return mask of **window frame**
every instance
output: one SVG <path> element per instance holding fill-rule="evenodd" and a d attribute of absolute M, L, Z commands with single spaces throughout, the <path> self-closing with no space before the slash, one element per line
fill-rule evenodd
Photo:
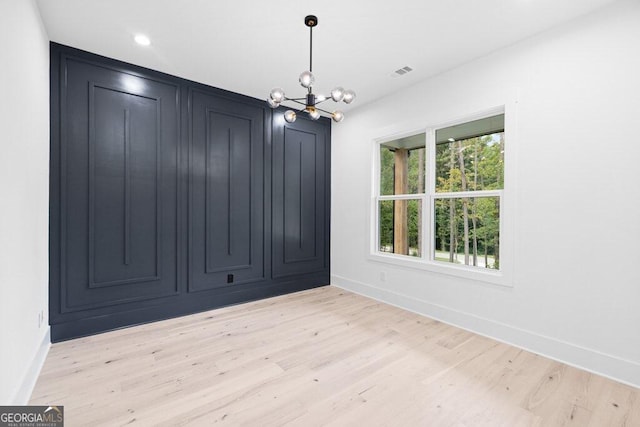
<path fill-rule="evenodd" d="M 398 256 L 403 258 L 418 259 L 423 259 L 425 254 L 424 243 L 425 230 L 424 213 L 421 219 L 422 239 L 423 247 L 420 248 L 421 256 L 402 255 L 379 251 L 380 235 L 379 209 L 381 201 L 412 200 L 417 200 L 421 203 L 423 213 L 426 208 L 426 192 L 428 184 L 427 178 L 425 172 L 424 193 L 409 193 L 403 194 L 381 195 L 380 184 L 380 161 L 380 148 L 382 144 L 405 137 L 414 136 L 425 132 L 423 130 L 416 132 L 406 132 L 398 136 L 391 138 L 386 138 L 377 142 L 377 148 L 375 166 L 376 179 L 375 183 L 374 196 L 378 196 L 374 207 L 375 211 L 375 246 L 374 251 L 378 253 Z M 425 168 L 427 155 L 427 137 L 425 134 L 425 149 L 424 153 L 425 159 Z"/>
<path fill-rule="evenodd" d="M 467 114 L 459 118 L 430 125 L 418 126 L 412 128 L 389 133 L 384 137 L 373 139 L 372 197 L 370 222 L 371 226 L 371 241 L 368 258 L 373 261 L 453 276 L 501 286 L 512 287 L 513 257 L 513 223 L 514 209 L 511 194 L 512 184 L 515 167 L 516 125 L 515 109 L 509 103 L 474 114 Z M 504 183 L 503 189 L 456 192 L 436 192 L 435 154 L 436 150 L 435 136 L 437 130 L 464 123 L 497 115 L 505 114 Z M 466 198 L 499 197 L 500 209 L 499 227 L 500 269 L 496 270 L 479 267 L 455 264 L 435 260 L 435 225 L 434 216 L 436 200 L 447 198 Z M 425 192 L 416 194 L 388 195 L 380 195 L 380 153 L 381 145 L 398 139 L 412 136 L 425 132 Z M 380 235 L 379 203 L 384 200 L 420 200 L 422 204 L 422 242 L 421 253 L 419 257 L 379 251 Z"/>

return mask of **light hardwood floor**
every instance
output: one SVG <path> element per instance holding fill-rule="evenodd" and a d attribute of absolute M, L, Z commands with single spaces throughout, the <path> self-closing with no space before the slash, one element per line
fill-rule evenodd
<path fill-rule="evenodd" d="M 196 425 L 303 426 L 620 426 L 640 426 L 640 390 L 568 366 L 496 341 L 333 287 L 326 287 L 59 343 L 52 346 L 30 404 L 64 404 L 67 426 L 135 425 L 154 426 Z"/>

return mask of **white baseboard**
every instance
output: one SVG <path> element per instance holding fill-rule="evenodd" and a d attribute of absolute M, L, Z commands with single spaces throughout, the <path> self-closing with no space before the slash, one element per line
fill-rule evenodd
<path fill-rule="evenodd" d="M 31 397 L 36 383 L 47 356 L 51 345 L 50 332 L 50 328 L 48 325 L 42 341 L 32 361 L 22 382 L 13 399 L 13 405 L 27 405 Z"/>
<path fill-rule="evenodd" d="M 446 323 L 549 358 L 640 389 L 640 363 L 632 361 L 550 337 L 461 311 L 402 294 L 379 288 L 375 286 L 336 275 L 331 275 L 331 285 L 349 291 Z"/>

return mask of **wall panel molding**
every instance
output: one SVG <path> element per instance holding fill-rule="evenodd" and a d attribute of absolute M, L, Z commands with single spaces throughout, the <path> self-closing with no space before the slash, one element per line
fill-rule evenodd
<path fill-rule="evenodd" d="M 274 130 L 273 151 L 273 186 L 274 190 L 273 225 L 275 235 L 272 262 L 274 277 L 287 277 L 298 274 L 303 271 L 318 271 L 328 267 L 326 234 L 328 230 L 327 219 L 329 215 L 327 193 L 328 154 L 330 129 L 317 122 L 302 119 Z"/>
<path fill-rule="evenodd" d="M 244 253 L 247 262 L 238 262 L 234 264 L 215 265 L 212 247 L 220 237 L 226 238 L 226 253 L 230 258 L 237 254 L 237 249 L 234 255 L 234 210 L 234 170 L 233 163 L 235 142 L 234 141 L 234 129 L 228 126 L 222 129 L 222 133 L 226 133 L 226 139 L 220 141 L 227 151 L 226 164 L 225 188 L 217 194 L 213 188 L 216 181 L 211 156 L 212 146 L 212 129 L 215 125 L 214 115 L 221 115 L 235 121 L 248 132 L 249 137 L 246 141 L 250 149 L 252 142 L 250 129 L 255 126 L 251 117 L 242 115 L 232 115 L 225 112 L 207 108 L 206 112 L 207 120 L 206 124 L 205 145 L 205 231 L 206 238 L 205 251 L 205 273 L 210 274 L 225 271 L 248 269 L 252 267 L 252 250 L 253 242 L 248 238 Z M 216 215 L 214 207 L 221 202 L 215 197 L 226 196 L 226 233 L 222 233 L 222 236 L 216 236 L 215 230 L 225 228 L 215 223 Z M 246 166 L 250 172 L 255 161 L 249 149 Z M 247 209 L 249 218 L 253 213 L 253 198 L 247 197 Z M 245 227 L 248 237 L 252 232 L 252 224 L 250 221 Z M 248 195 L 252 193 L 251 182 L 247 182 Z M 242 156 L 243 153 L 235 153 Z M 236 152 L 240 148 L 235 148 Z"/>
<path fill-rule="evenodd" d="M 188 100 L 189 140 L 189 257 L 188 292 L 197 292 L 220 288 L 231 288 L 246 284 L 265 280 L 264 242 L 265 238 L 264 220 L 265 202 L 263 185 L 265 170 L 264 159 L 265 151 L 264 106 L 228 99 L 208 90 L 190 90 Z"/>
<path fill-rule="evenodd" d="M 53 43 L 51 42 L 50 319 L 52 341 L 56 341 L 328 284 L 329 280 L 328 235 L 330 121 L 323 119 L 316 122 L 301 120 L 289 133 L 306 136 L 294 145 L 290 172 L 294 172 L 296 195 L 281 185 L 285 170 L 281 120 L 283 109 L 272 110 L 262 101 Z M 294 238 L 285 237 L 283 215 L 286 209 L 298 229 Z"/>
<path fill-rule="evenodd" d="M 161 258 L 168 259 L 177 255 L 178 210 L 176 201 L 178 191 L 179 85 L 174 82 L 126 69 L 125 65 L 72 49 L 52 44 L 51 66 L 52 122 L 56 121 L 60 132 L 51 134 L 51 197 L 58 200 L 51 206 L 59 206 L 58 229 L 51 232 L 52 237 L 59 236 L 52 246 L 52 260 L 59 259 L 59 264 L 50 266 L 50 318 L 54 338 L 56 321 L 90 311 L 113 312 L 116 306 L 149 301 L 176 295 L 179 291 L 177 263 L 162 263 Z M 117 181 L 113 179 L 114 168 L 119 168 L 120 176 Z M 152 155 L 143 152 L 151 147 Z M 141 246 L 141 238 L 149 243 Z M 163 217 L 167 220 L 163 230 Z M 108 114 L 115 114 L 113 121 Z"/>
<path fill-rule="evenodd" d="M 123 285 L 139 282 L 150 282 L 162 279 L 158 270 L 160 263 L 162 240 L 161 229 L 158 224 L 161 213 L 161 195 L 158 190 L 161 185 L 162 166 L 160 144 L 160 110 L 161 102 L 160 98 L 147 96 L 104 85 L 99 85 L 94 82 L 89 82 L 89 135 L 88 139 L 89 155 L 89 171 L 88 175 L 89 189 L 89 253 L 88 260 L 89 277 L 88 288 L 94 288 Z M 154 224 L 155 228 L 155 262 L 153 274 L 135 276 L 112 280 L 97 280 L 95 271 L 96 257 L 95 216 L 96 150 L 96 113 L 95 108 L 96 88 L 120 94 L 143 98 L 152 101 L 155 106 L 155 118 L 154 122 L 155 134 L 154 142 L 156 154 L 155 182 L 154 193 L 156 203 Z M 123 202 L 123 217 L 122 264 L 126 266 L 131 264 L 131 144 L 131 109 L 123 106 L 123 130 L 122 134 L 124 182 L 122 194 Z M 114 126 L 118 123 L 110 123 Z"/>
<path fill-rule="evenodd" d="M 283 239 L 284 264 L 312 261 L 318 258 L 316 239 L 318 232 L 317 209 L 317 197 L 318 189 L 316 184 L 320 178 L 317 173 L 317 135 L 311 132 L 303 132 L 285 128 L 285 147 L 283 164 L 293 166 L 297 162 L 297 169 L 292 176 L 288 176 L 287 172 L 292 170 L 285 167 L 283 183 L 283 189 L 285 210 L 283 220 L 284 224 L 297 222 L 298 228 L 297 238 L 298 244 L 297 251 L 295 247 L 295 239 Z M 297 181 L 298 185 L 297 191 L 288 192 L 286 188 L 287 183 L 291 184 Z M 313 179 L 308 184 L 305 179 L 304 170 L 313 171 L 308 175 Z M 285 207 L 293 205 L 292 215 L 287 215 L 289 211 Z M 296 136 L 298 132 L 306 137 L 306 142 Z M 288 248 L 294 249 L 297 254 L 288 253 Z M 312 216 L 307 216 L 307 210 L 312 211 Z M 306 204 L 312 205 L 309 209 L 305 209 Z M 311 253 L 307 254 L 304 250 L 308 248 Z M 290 153 L 289 158 L 286 153 Z"/>

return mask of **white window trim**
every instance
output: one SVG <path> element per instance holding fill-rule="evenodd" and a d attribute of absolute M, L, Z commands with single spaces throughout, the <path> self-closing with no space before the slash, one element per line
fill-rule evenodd
<path fill-rule="evenodd" d="M 436 124 L 427 124 L 374 139 L 372 145 L 373 153 L 372 190 L 370 220 L 370 245 L 368 258 L 372 261 L 468 279 L 475 282 L 487 283 L 504 287 L 513 287 L 513 279 L 515 267 L 514 251 L 515 183 L 517 136 L 517 118 L 516 113 L 517 99 L 501 106 L 462 116 L 458 119 Z M 504 188 L 500 190 L 488 190 L 446 193 L 436 193 L 433 172 L 435 165 L 435 130 L 462 123 L 505 113 L 505 128 L 506 142 L 505 147 Z M 432 259 L 435 251 L 433 215 L 435 199 L 441 198 L 480 197 L 497 195 L 500 199 L 500 251 L 501 259 L 500 270 L 494 270 L 457 264 L 450 264 Z M 425 187 L 430 190 L 426 193 L 399 195 L 379 195 L 380 177 L 380 144 L 420 133 L 426 133 L 425 166 L 426 170 Z M 384 200 L 421 200 L 423 205 L 422 228 L 422 255 L 417 257 L 379 252 L 379 219 L 378 204 Z"/>

